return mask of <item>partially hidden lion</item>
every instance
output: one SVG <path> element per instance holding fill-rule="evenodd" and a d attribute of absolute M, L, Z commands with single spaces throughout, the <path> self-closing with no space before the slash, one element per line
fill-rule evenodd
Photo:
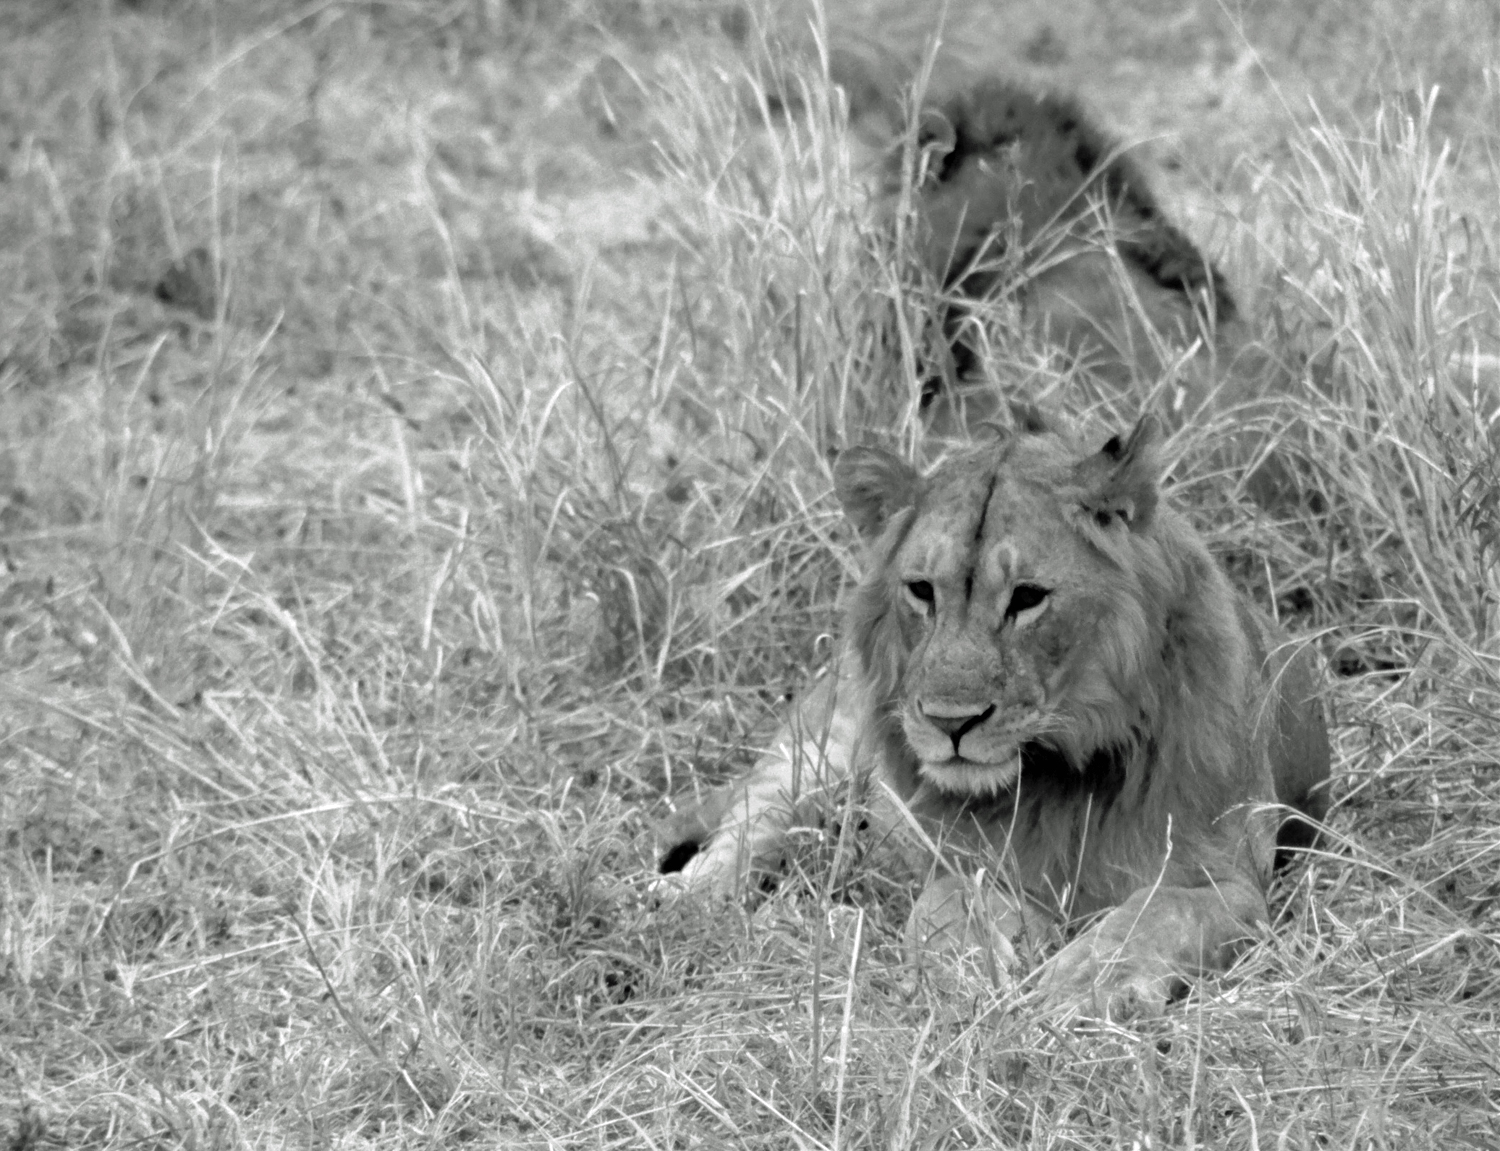
<path fill-rule="evenodd" d="M 1163 499 L 1155 422 L 1148 416 L 1129 434 L 1087 449 L 1075 431 L 1033 409 L 1021 408 L 1008 435 L 955 454 L 926 477 L 882 449 L 849 448 L 835 462 L 836 494 L 867 549 L 864 574 L 849 603 L 838 667 L 795 704 L 772 748 L 745 778 L 679 814 L 660 861 L 671 885 L 724 894 L 752 890 L 778 867 L 791 829 L 844 777 L 875 779 L 939 850 L 937 875 L 912 912 L 907 941 L 917 957 L 964 952 L 991 938 L 1002 966 L 1015 962 L 1007 940 L 1050 924 L 1074 937 L 1039 968 L 1039 984 L 1050 999 L 1113 1015 L 1159 1010 L 1197 974 L 1222 970 L 1267 916 L 1266 890 L 1278 849 L 1307 845 L 1326 810 L 1330 756 L 1316 654 L 1287 640 L 1272 621 L 1233 590 L 1191 525 Z"/>
<path fill-rule="evenodd" d="M 986 390 L 965 385 L 984 372 L 974 330 L 977 303 L 1006 294 L 1014 299 L 1026 324 L 1069 351 L 1097 378 L 1121 388 L 1157 380 L 1167 365 L 1196 345 L 1205 359 L 1232 358 L 1245 341 L 1245 326 L 1225 275 L 1166 214 L 1142 165 L 1072 97 L 1029 89 L 991 76 L 923 107 L 916 126 L 915 248 L 922 271 L 943 288 L 950 302 L 942 316 L 949 362 L 930 372 L 923 398 L 929 424 L 951 432 L 995 414 Z M 1183 374 L 1191 394 L 1173 393 L 1159 414 L 1178 424 L 1200 408 L 1220 379 L 1201 369 Z M 967 399 L 967 422 L 949 408 Z"/>

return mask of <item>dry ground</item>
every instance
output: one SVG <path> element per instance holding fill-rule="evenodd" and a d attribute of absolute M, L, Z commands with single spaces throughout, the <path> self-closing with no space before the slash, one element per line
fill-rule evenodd
<path fill-rule="evenodd" d="M 1325 851 L 1278 886 L 1276 934 L 1156 1024 L 1084 1033 L 997 997 L 956 1005 L 909 981 L 896 952 L 911 885 L 865 862 L 833 875 L 810 843 L 807 874 L 750 915 L 652 901 L 650 829 L 667 797 L 738 770 L 826 647 L 855 557 L 829 496 L 827 449 L 861 435 L 911 445 L 911 379 L 894 318 L 921 312 L 876 246 L 840 103 L 825 84 L 804 10 L 682 0 L 409 0 L 405 3 L 9 0 L 0 12 L 0 1133 L 11 1151 L 63 1146 L 989 1147 L 1439 1148 L 1500 1146 L 1500 681 L 1495 558 L 1500 472 L 1489 416 L 1497 405 L 1497 15 L 1488 0 L 1262 2 L 1231 12 L 1206 0 L 952 5 L 942 69 L 998 67 L 1075 87 L 1158 162 L 1167 197 L 1253 303 L 1262 337 L 1301 373 L 1281 420 L 1310 500 L 1271 516 L 1208 464 L 1234 417 L 1179 437 L 1179 489 L 1238 578 L 1333 661 L 1338 803 Z M 893 70 L 914 65 L 936 7 L 847 2 L 827 12 L 834 46 Z M 1055 355 L 1015 335 L 994 367 L 1009 386 L 1071 394 Z"/>

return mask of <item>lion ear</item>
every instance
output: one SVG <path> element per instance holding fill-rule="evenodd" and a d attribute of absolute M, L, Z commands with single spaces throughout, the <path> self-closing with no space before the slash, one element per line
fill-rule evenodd
<path fill-rule="evenodd" d="M 920 485 L 920 476 L 909 464 L 889 452 L 877 448 L 853 447 L 840 453 L 834 468 L 835 489 L 844 512 L 864 540 L 872 541 L 879 537 L 896 513 L 915 504 Z"/>
<path fill-rule="evenodd" d="M 922 110 L 918 118 L 917 143 L 919 151 L 931 151 L 934 156 L 934 162 L 940 165 L 943 158 L 952 153 L 957 144 L 957 132 L 953 121 L 942 110 L 930 107 Z"/>
<path fill-rule="evenodd" d="M 1100 527 L 1108 528 L 1121 524 L 1135 531 L 1143 530 L 1151 522 L 1158 500 L 1162 469 L 1158 453 L 1159 429 L 1154 417 L 1144 415 L 1126 437 L 1112 436 L 1097 453 L 1079 463 L 1074 469 L 1074 478 L 1080 491 L 1080 504 Z"/>
<path fill-rule="evenodd" d="M 1060 426 L 1047 412 L 1037 405 L 1028 401 L 1010 400 L 1009 407 L 1013 427 L 1017 433 L 1029 435 L 1037 435 L 1060 432 Z"/>

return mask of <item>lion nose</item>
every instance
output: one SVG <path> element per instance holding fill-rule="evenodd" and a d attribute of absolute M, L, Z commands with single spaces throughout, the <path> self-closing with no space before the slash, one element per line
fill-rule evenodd
<path fill-rule="evenodd" d="M 922 704 L 922 714 L 926 720 L 949 737 L 957 755 L 961 738 L 968 732 L 986 721 L 995 711 L 995 705 L 991 704 L 978 712 L 967 708 L 962 709 L 941 705 L 931 706 Z"/>

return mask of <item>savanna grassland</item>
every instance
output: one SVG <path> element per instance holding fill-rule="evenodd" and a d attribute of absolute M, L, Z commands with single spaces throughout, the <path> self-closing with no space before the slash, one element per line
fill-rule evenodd
<path fill-rule="evenodd" d="M 1296 494 L 1268 507 L 1247 495 L 1231 407 L 1174 436 L 1176 490 L 1238 581 L 1330 662 L 1337 801 L 1322 850 L 1277 881 L 1274 932 L 1159 1020 L 1082 1030 L 1000 992 L 957 1004 L 909 978 L 898 943 L 916 880 L 808 839 L 793 880 L 751 912 L 657 898 L 652 830 L 668 801 L 748 766 L 783 702 L 826 657 L 858 555 L 830 494 L 830 450 L 860 440 L 926 453 L 914 416 L 926 296 L 872 206 L 870 90 L 919 73 L 940 6 L 829 0 L 827 10 L 690 1 L 9 0 L 0 7 L 0 1139 L 12 1151 L 68 1147 L 1500 1148 L 1500 483 L 1500 322 L 1495 243 L 1500 234 L 1500 22 L 1489 1 L 951 3 L 933 78 L 994 69 L 1074 89 L 1154 166 L 1166 204 L 1223 265 L 1288 386 L 1256 419 L 1289 461 Z M 1145 398 L 1090 393 L 1060 350 L 1002 320 L 986 368 L 999 387 L 1121 424 Z"/>

